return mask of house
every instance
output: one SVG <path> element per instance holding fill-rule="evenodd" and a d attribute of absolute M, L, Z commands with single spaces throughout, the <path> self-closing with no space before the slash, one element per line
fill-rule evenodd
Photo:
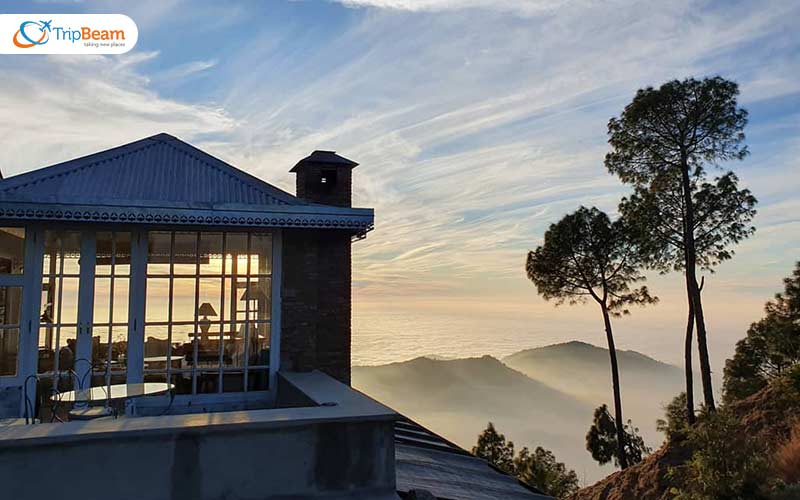
<path fill-rule="evenodd" d="M 352 170 L 357 164 L 331 151 L 315 151 L 290 169 L 296 176 L 296 196 L 286 193 L 168 134 L 159 135 L 0 181 L 0 416 L 35 424 L 0 427 L 0 489 L 14 499 L 41 498 L 57 486 L 59 498 L 98 498 L 111 492 L 118 498 L 394 498 L 412 491 L 416 480 L 437 467 L 457 483 L 481 469 L 489 483 L 529 497 L 531 493 L 512 480 L 432 434 L 403 427 L 397 412 L 350 388 L 351 320 L 351 245 L 373 229 L 373 209 L 351 207 Z M 470 461 L 473 473 L 459 475 L 453 456 Z M 397 466 L 396 443 L 407 448 L 405 466 Z M 422 456 L 431 461 L 420 469 L 415 463 Z"/>

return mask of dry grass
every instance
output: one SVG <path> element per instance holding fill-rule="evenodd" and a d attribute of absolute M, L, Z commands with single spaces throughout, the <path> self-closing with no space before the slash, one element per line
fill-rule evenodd
<path fill-rule="evenodd" d="M 800 483 L 800 421 L 793 426 L 789 440 L 778 449 L 775 459 L 775 466 L 776 474 L 784 481 L 788 484 L 793 484 Z"/>

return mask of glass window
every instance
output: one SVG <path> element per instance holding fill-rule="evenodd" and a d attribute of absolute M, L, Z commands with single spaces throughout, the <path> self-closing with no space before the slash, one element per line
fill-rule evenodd
<path fill-rule="evenodd" d="M 17 373 L 19 347 L 19 328 L 4 328 L 0 330 L 0 376 L 15 376 Z"/>
<path fill-rule="evenodd" d="M 147 273 L 150 275 L 168 275 L 170 271 L 170 263 L 171 233 L 167 232 L 149 232 L 148 243 L 148 256 Z"/>
<path fill-rule="evenodd" d="M 23 272 L 24 260 L 25 232 L 25 228 L 7 227 L 0 227 L 0 274 L 20 274 Z"/>
<path fill-rule="evenodd" d="M 194 276 L 197 271 L 197 241 L 198 237 L 197 233 L 177 232 L 174 235 L 174 246 L 172 256 L 174 269 L 173 274 Z"/>
<path fill-rule="evenodd" d="M 79 260 L 81 248 L 81 236 L 80 232 L 74 231 L 45 231 L 43 266 L 43 273 L 46 275 L 69 275 L 78 276 L 80 272 L 79 264 Z"/>
<path fill-rule="evenodd" d="M 125 383 L 127 370 L 127 345 L 130 280 L 130 258 L 131 232 L 97 232 L 96 237 L 96 258 L 93 318 L 93 372 L 107 384 Z"/>
<path fill-rule="evenodd" d="M 145 312 L 146 319 L 145 368 L 146 380 L 171 380 L 179 394 L 216 393 L 267 389 L 270 333 L 272 237 L 270 233 L 222 232 L 155 232 L 150 234 L 150 244 Z"/>
<path fill-rule="evenodd" d="M 22 287 L 10 287 L 0 286 L 0 376 L 15 376 L 17 371 L 19 348 L 19 327 L 21 310 L 22 292 Z"/>
<path fill-rule="evenodd" d="M 53 373 L 54 381 L 58 378 L 56 374 L 73 368 L 75 360 L 79 288 L 81 237 L 80 232 L 72 231 L 46 231 L 44 239 L 43 275 L 41 289 L 41 307 L 38 361 L 38 373 Z M 104 253 L 97 256 L 102 261 Z"/>

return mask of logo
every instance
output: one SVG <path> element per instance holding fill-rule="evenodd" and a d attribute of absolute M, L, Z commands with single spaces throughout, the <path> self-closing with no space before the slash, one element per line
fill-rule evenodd
<path fill-rule="evenodd" d="M 129 51 L 134 47 L 138 39 L 138 27 L 128 16 L 116 14 L 53 14 L 23 15 L 1 14 L 0 19 L 0 54 L 121 54 Z"/>
<path fill-rule="evenodd" d="M 20 48 L 30 48 L 39 45 L 43 45 L 49 41 L 49 33 L 51 29 L 50 25 L 52 21 L 26 21 L 21 24 L 19 30 L 14 34 L 13 39 L 14 45 Z M 41 35 L 37 41 L 36 37 L 35 28 L 30 28 L 31 26 L 40 28 L 38 30 Z M 26 28 L 30 31 L 34 32 L 32 37 L 26 32 Z M 24 39 L 24 43 L 20 41 L 20 37 Z"/>

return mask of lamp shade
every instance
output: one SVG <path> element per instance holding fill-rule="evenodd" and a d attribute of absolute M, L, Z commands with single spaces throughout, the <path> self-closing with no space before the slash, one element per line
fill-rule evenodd
<path fill-rule="evenodd" d="M 211 304 L 207 302 L 201 304 L 198 310 L 198 314 L 205 317 L 212 316 L 218 316 L 215 310 Z"/>
<path fill-rule="evenodd" d="M 245 290 L 242 294 L 239 300 L 265 300 L 269 297 L 258 283 L 251 283 L 249 287 L 245 287 Z"/>

